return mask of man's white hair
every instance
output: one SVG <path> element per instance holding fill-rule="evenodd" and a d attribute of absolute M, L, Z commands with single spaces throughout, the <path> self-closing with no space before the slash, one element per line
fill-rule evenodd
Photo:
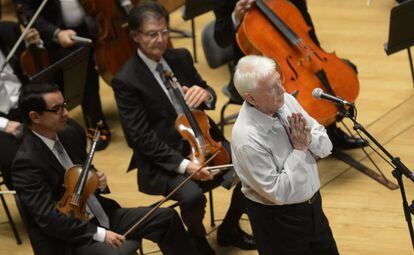
<path fill-rule="evenodd" d="M 257 87 L 259 82 L 267 76 L 271 74 L 276 68 L 276 63 L 271 59 L 267 57 L 254 55 L 249 55 L 240 59 L 236 67 L 236 70 L 234 76 L 234 83 L 237 90 L 240 95 L 244 98 L 244 93 L 254 91 Z"/>

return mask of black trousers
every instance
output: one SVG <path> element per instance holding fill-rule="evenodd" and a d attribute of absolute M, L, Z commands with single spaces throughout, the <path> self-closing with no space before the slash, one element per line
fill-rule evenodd
<path fill-rule="evenodd" d="M 307 201 L 299 204 L 276 206 L 271 206 L 265 205 L 246 199 L 247 211 L 258 248 L 259 254 L 266 255 L 338 255 L 339 253 L 327 219 L 322 209 L 322 203 L 319 191 L 315 196 L 311 203 Z"/>
<path fill-rule="evenodd" d="M 184 228 L 180 219 L 175 210 L 168 208 L 160 208 L 156 211 L 154 216 L 135 231 L 130 234 L 127 239 L 139 240 L 143 238 L 156 242 L 164 255 L 195 255 L 199 254 Z M 144 216 L 151 208 L 118 208 L 110 219 L 111 224 L 110 229 L 116 233 L 123 234 L 131 226 Z M 94 241 L 83 245 L 77 246 L 73 248 L 73 254 L 80 255 L 119 255 L 119 249 L 113 248 L 106 244 Z"/>
<path fill-rule="evenodd" d="M 206 232 L 205 228 L 202 222 L 204 217 L 206 204 L 206 199 L 204 192 L 211 190 L 219 186 L 223 179 L 217 175 L 214 180 L 203 182 L 191 180 L 184 185 L 172 198 L 174 200 L 179 202 L 181 212 L 181 216 L 188 229 L 190 236 L 197 237 L 205 236 Z M 230 229 L 237 227 L 238 222 L 245 210 L 245 199 L 241 191 L 241 185 L 240 183 L 235 186 L 228 211 L 223 221 L 223 224 Z M 179 174 L 169 180 L 168 187 L 168 193 L 172 191 L 176 187 L 187 177 Z"/>
<path fill-rule="evenodd" d="M 212 180 L 203 182 L 191 180 L 184 185 L 172 198 L 174 200 L 180 203 L 181 216 L 188 229 L 190 236 L 195 237 L 200 237 L 205 236 L 206 232 L 205 228 L 202 222 L 205 214 L 206 200 L 204 193 L 218 187 L 223 181 L 227 182 L 228 180 L 223 179 L 224 175 L 218 175 Z M 246 200 L 241 191 L 241 183 L 239 182 L 234 188 L 229 208 L 222 223 L 226 229 L 230 229 L 238 227 L 239 221 L 242 215 L 246 210 Z M 173 174 L 168 182 L 167 194 L 164 194 L 164 197 L 180 184 L 188 175 Z M 230 144 L 226 141 L 222 141 L 223 147 L 231 154 Z"/>

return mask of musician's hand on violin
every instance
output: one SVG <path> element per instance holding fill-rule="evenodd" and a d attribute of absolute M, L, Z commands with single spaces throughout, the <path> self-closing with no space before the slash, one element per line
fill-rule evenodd
<path fill-rule="evenodd" d="M 204 168 L 202 168 L 197 174 L 193 176 L 193 179 L 201 181 L 213 180 L 213 176 L 210 171 Z M 190 162 L 186 170 L 189 175 L 190 175 L 198 170 L 201 167 L 197 164 L 193 164 L 195 163 Z"/>
<path fill-rule="evenodd" d="M 101 172 L 97 171 L 96 170 L 96 175 L 97 173 L 99 182 L 98 184 L 98 189 L 103 190 L 107 187 L 107 178 L 105 174 Z"/>
<path fill-rule="evenodd" d="M 184 94 L 184 98 L 187 104 L 190 108 L 195 108 L 199 106 L 200 104 L 204 102 L 208 102 L 210 98 L 210 93 L 206 90 L 199 86 L 195 85 L 189 88 L 185 86 L 182 87 Z"/>
<path fill-rule="evenodd" d="M 113 247 L 113 248 L 117 248 L 121 246 L 125 241 L 125 237 L 109 230 L 106 230 L 105 241 L 105 243 Z"/>
<path fill-rule="evenodd" d="M 70 29 L 65 29 L 67 30 L 62 30 L 58 32 L 57 37 L 58 42 L 63 48 L 67 48 L 73 46 L 75 43 L 76 42 L 72 40 L 71 37 L 72 36 L 76 35 L 76 32 L 74 30 Z"/>
<path fill-rule="evenodd" d="M 292 113 L 292 116 L 288 117 L 289 125 L 290 123 L 290 128 L 288 134 L 294 148 L 295 149 L 304 151 L 308 149 L 310 144 L 311 138 L 310 128 L 308 127 L 305 119 L 301 113 Z"/>
<path fill-rule="evenodd" d="M 239 0 L 236 4 L 234 11 L 234 15 L 237 24 L 240 24 L 244 16 L 248 10 L 252 5 L 254 1 L 255 0 Z"/>
<path fill-rule="evenodd" d="M 12 121 L 8 121 L 8 124 L 6 125 L 5 132 L 14 136 L 19 136 L 20 132 L 21 123 L 20 122 Z"/>
<path fill-rule="evenodd" d="M 41 43 L 40 35 L 38 31 L 34 28 L 30 28 L 26 34 L 24 39 L 27 44 L 33 44 L 39 46 Z"/>

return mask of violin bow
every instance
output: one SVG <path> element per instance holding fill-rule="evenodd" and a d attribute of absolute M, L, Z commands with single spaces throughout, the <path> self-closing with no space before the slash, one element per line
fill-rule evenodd
<path fill-rule="evenodd" d="M 159 202 L 145 215 L 137 222 L 131 227 L 122 235 L 125 236 L 125 237 L 133 231 L 150 217 L 155 211 L 157 209 L 163 204 L 167 201 L 185 184 L 203 168 L 215 158 L 220 152 L 221 151 L 218 151 L 215 153 L 207 160 L 194 172 L 181 182 L 178 186 Z"/>
<path fill-rule="evenodd" d="M 37 18 L 40 13 L 43 9 L 48 0 L 43 0 L 43 1 L 39 7 L 22 33 L 7 56 L 0 70 L 0 73 L 3 72 L 5 67 L 15 53 L 18 47 L 21 43 L 28 32 L 28 31 L 32 26 L 34 22 Z"/>

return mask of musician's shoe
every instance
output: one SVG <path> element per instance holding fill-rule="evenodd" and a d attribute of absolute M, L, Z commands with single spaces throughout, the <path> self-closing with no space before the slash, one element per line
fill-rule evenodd
<path fill-rule="evenodd" d="M 327 127 L 327 132 L 333 144 L 334 148 L 339 148 L 345 150 L 350 149 L 361 148 L 367 146 L 368 144 L 367 140 L 357 137 L 353 137 L 347 134 L 342 130 L 334 125 L 332 125 Z"/>
<path fill-rule="evenodd" d="M 208 242 L 204 236 L 202 237 L 192 237 L 192 239 L 194 242 L 198 251 L 203 255 L 215 255 L 215 251 L 213 250 Z"/>
<path fill-rule="evenodd" d="M 230 229 L 227 228 L 222 225 L 220 225 L 217 231 L 217 241 L 220 246 L 227 246 L 231 245 L 239 248 L 243 250 L 255 250 L 257 249 L 255 240 L 254 240 L 253 236 L 245 232 L 238 226 L 234 228 Z"/>

